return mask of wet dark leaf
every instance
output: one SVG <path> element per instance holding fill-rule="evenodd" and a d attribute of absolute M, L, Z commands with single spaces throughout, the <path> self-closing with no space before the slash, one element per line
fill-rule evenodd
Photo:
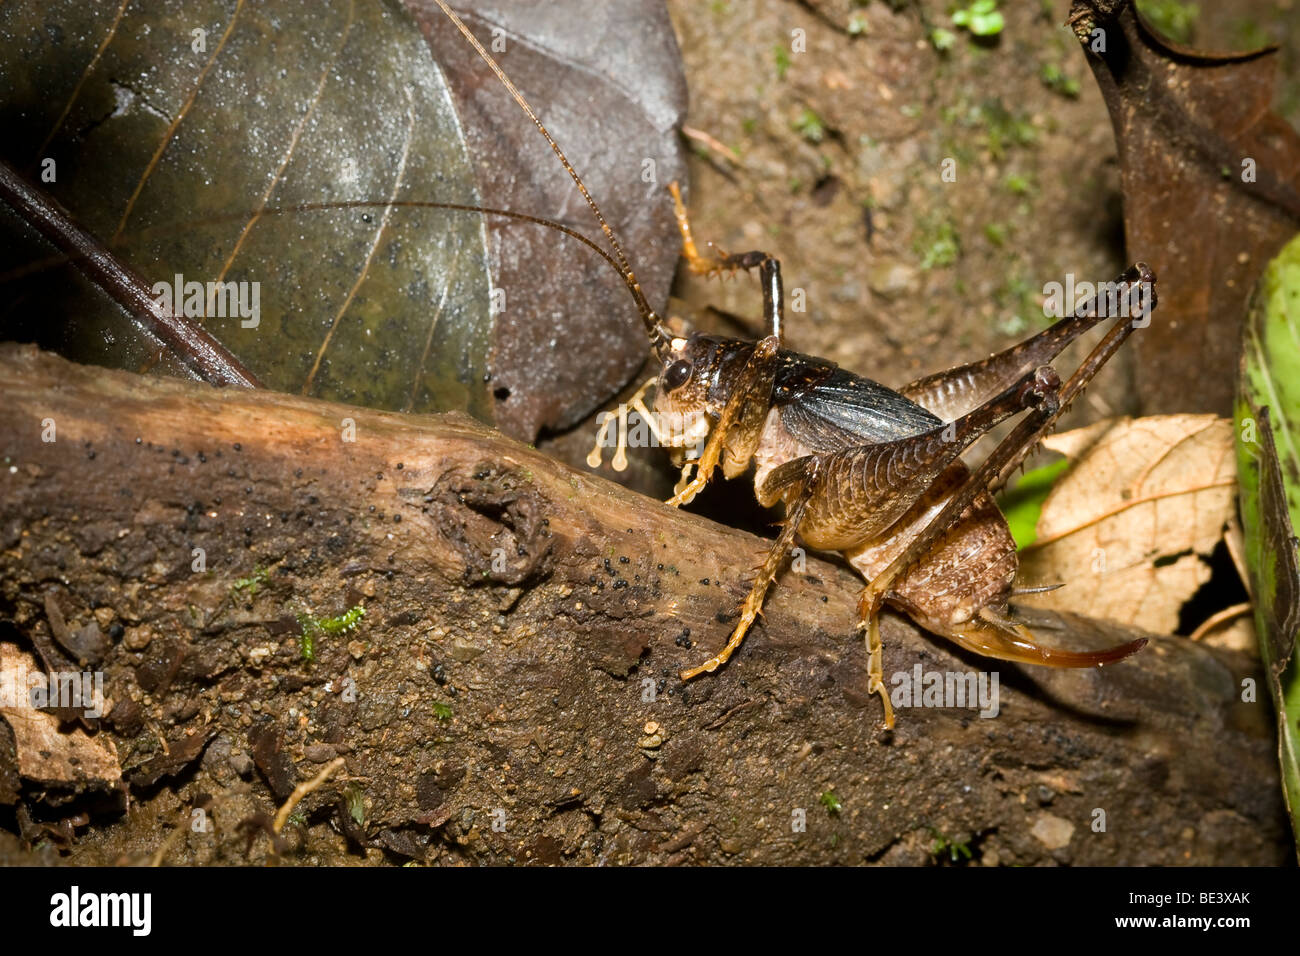
<path fill-rule="evenodd" d="M 283 735 L 273 724 L 265 723 L 255 727 L 250 731 L 249 740 L 252 751 L 253 760 L 278 800 L 285 800 L 297 785 L 297 775 L 289 757 L 283 748 Z"/>
<path fill-rule="evenodd" d="M 131 773 L 128 781 L 133 787 L 146 788 L 152 786 L 164 778 L 173 776 L 182 771 L 199 757 L 210 740 L 215 735 L 215 731 L 193 733 L 179 740 L 169 742 L 166 750 L 158 754 Z"/>
<path fill-rule="evenodd" d="M 1276 64 L 1272 49 L 1227 56 L 1202 54 L 1173 45 L 1156 34 L 1125 0 L 1076 0 L 1070 17 L 1108 107 L 1117 138 L 1124 196 L 1126 243 L 1130 255 L 1149 262 L 1160 280 L 1161 314 L 1135 338 L 1142 374 L 1136 379 L 1144 414 L 1199 410 L 1227 415 L 1233 404 L 1232 371 L 1236 366 L 1242 320 L 1249 291 L 1269 260 L 1300 227 L 1300 136 L 1270 108 Z"/>
<path fill-rule="evenodd" d="M 203 324 L 269 387 L 379 407 L 420 411 L 462 408 L 523 438 L 577 421 L 626 381 L 646 352 L 628 295 L 591 255 L 552 231 L 460 212 L 390 208 L 273 212 L 302 203 L 395 199 L 487 204 L 568 220 L 587 233 L 595 230 L 567 177 L 522 113 L 433 4 L 340 0 L 327 3 L 153 0 L 92 5 L 69 0 L 0 6 L 0 89 L 4 89 L 5 155 L 151 282 L 246 282 L 243 304 L 251 312 L 257 282 L 257 319 L 207 309 Z M 643 279 L 653 299 L 665 299 L 676 247 L 661 185 L 683 169 L 675 131 L 685 95 L 675 43 L 664 10 L 624 0 L 589 12 L 575 3 L 551 3 L 536 11 L 483 5 L 473 24 L 490 46 L 498 25 L 506 47 L 499 57 L 569 151 L 633 251 L 646 253 Z M 159 355 L 112 303 L 66 268 L 31 270 L 51 250 L 9 215 L 0 270 L 9 280 L 2 328 L 6 337 L 36 340 L 81 361 L 186 374 L 175 358 Z M 645 70 L 630 78 L 603 67 L 612 43 L 625 58 L 632 43 Z M 655 160 L 656 182 L 642 181 L 643 161 Z M 494 314 L 491 291 L 505 291 L 504 310 Z M 40 182 L 46 159 L 54 160 L 53 182 Z"/>

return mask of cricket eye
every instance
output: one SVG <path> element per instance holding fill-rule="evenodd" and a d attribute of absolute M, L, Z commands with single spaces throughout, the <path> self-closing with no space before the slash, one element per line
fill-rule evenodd
<path fill-rule="evenodd" d="M 679 360 L 670 365 L 664 373 L 664 385 L 670 391 L 677 389 L 685 383 L 691 376 L 692 366 L 690 362 Z"/>

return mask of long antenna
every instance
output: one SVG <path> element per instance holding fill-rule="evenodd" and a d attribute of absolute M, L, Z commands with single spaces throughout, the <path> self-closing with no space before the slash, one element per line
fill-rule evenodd
<path fill-rule="evenodd" d="M 264 208 L 256 213 L 259 219 L 306 212 L 374 208 L 416 208 L 441 209 L 499 216 L 551 228 L 581 242 L 597 254 L 626 282 L 626 277 L 622 268 L 612 255 L 587 235 L 564 223 L 538 216 L 486 206 L 423 200 L 341 200 L 335 201 L 314 202 Z M 0 274 L 0 284 L 26 275 L 79 260 L 83 256 L 73 253 L 50 256 Z M 174 222 L 151 225 L 125 233 L 107 245 L 110 249 L 141 241 L 156 233 L 174 229 L 187 224 Z M 206 225 L 245 219 L 248 213 L 239 213 L 205 217 L 200 221 Z"/>
<path fill-rule="evenodd" d="M 574 182 L 597 220 L 613 251 L 616 265 L 635 301 L 653 345 L 657 346 L 666 342 L 668 334 L 659 317 L 649 305 L 619 242 L 581 178 L 531 106 L 499 65 L 445 0 L 434 0 L 493 72 L 517 104 L 533 122 Z"/>

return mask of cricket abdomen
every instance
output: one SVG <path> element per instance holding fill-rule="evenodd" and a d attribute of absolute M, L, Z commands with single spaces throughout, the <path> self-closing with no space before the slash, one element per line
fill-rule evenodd
<path fill-rule="evenodd" d="M 925 555 L 897 578 L 886 599 L 904 608 L 917 623 L 941 634 L 972 621 L 985 608 L 1000 612 L 1006 609 L 1018 570 L 1016 546 L 1005 518 L 989 493 L 980 494 L 969 509 L 941 535 Z M 970 474 L 966 466 L 958 460 L 937 479 L 929 492 L 887 531 L 875 539 L 843 552 L 850 564 L 869 582 L 887 567 L 927 525 Z"/>

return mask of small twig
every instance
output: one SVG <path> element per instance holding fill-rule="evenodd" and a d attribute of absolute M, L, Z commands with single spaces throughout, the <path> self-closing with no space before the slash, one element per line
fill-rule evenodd
<path fill-rule="evenodd" d="M 681 129 L 682 134 L 688 138 L 701 144 L 711 151 L 720 155 L 725 159 L 735 165 L 740 165 L 741 159 L 738 152 L 722 143 L 710 134 L 689 126 L 683 125 Z"/>
<path fill-rule="evenodd" d="M 1192 641 L 1197 641 L 1202 639 L 1209 633 L 1225 622 L 1250 613 L 1254 606 L 1248 601 L 1222 609 L 1210 617 L 1200 625 L 1187 638 Z"/>
<path fill-rule="evenodd" d="M 752 699 L 748 699 L 726 711 L 704 728 L 707 730 L 714 730 L 718 729 L 724 725 L 735 715 L 740 712 L 760 705 L 763 701 Z"/>
<path fill-rule="evenodd" d="M 180 814 L 182 818 L 167 836 L 150 859 L 149 866 L 153 868 L 160 867 L 166 855 L 175 845 L 179 838 L 186 830 L 187 824 L 190 819 L 191 811 L 188 806 L 183 806 Z"/>
<path fill-rule="evenodd" d="M 676 835 L 660 844 L 657 852 L 664 853 L 676 853 L 687 848 L 706 829 L 709 824 L 707 820 L 701 820 L 685 827 Z"/>
<path fill-rule="evenodd" d="M 314 778 L 297 786 L 277 812 L 273 822 L 273 831 L 278 835 L 298 803 L 308 795 L 323 786 L 332 774 L 344 765 L 345 761 L 344 757 L 337 757 L 325 766 Z"/>

